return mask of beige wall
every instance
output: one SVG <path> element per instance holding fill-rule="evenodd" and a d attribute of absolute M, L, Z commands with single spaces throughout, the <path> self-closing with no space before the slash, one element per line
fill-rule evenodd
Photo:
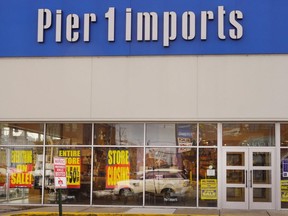
<path fill-rule="evenodd" d="M 286 82 L 288 82 L 288 55 L 232 55 L 228 56 L 221 55 L 217 56 L 162 56 L 140 57 L 96 57 L 52 58 L 0 58 L 1 73 L 0 86 L 0 121 L 20 120 L 18 121 L 37 120 L 59 121 L 122 120 L 126 121 L 181 120 L 288 120 L 288 102 L 286 90 Z"/>

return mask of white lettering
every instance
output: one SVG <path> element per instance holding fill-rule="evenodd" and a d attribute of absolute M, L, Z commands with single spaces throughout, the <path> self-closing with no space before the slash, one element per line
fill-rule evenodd
<path fill-rule="evenodd" d="M 224 16 L 226 12 L 225 13 L 224 6 L 219 6 L 218 9 L 218 35 L 219 39 L 223 39 L 222 40 L 226 39 L 226 37 L 224 33 Z"/>
<path fill-rule="evenodd" d="M 114 7 L 110 7 L 106 13 L 105 14 L 105 18 L 109 19 L 108 20 L 108 41 L 115 41 L 115 9 Z"/>
<path fill-rule="evenodd" d="M 151 32 L 151 22 L 152 24 L 152 39 L 153 41 L 157 41 L 158 39 L 158 17 L 157 13 L 153 12 L 150 13 L 146 12 L 141 12 L 137 13 L 137 39 L 138 41 L 142 41 L 143 39 L 143 22 L 144 24 L 144 37 L 145 41 L 149 41 L 150 40 Z M 151 21 L 152 18 L 152 23 Z"/>
<path fill-rule="evenodd" d="M 96 22 L 96 14 L 92 13 L 88 13 L 84 14 L 84 42 L 89 42 L 90 40 L 90 24 L 94 22 Z"/>
<path fill-rule="evenodd" d="M 201 14 L 201 40 L 206 40 L 207 38 L 207 19 L 209 20 L 213 20 L 214 18 L 214 13 L 211 11 L 202 11 Z"/>
<path fill-rule="evenodd" d="M 195 15 L 193 12 L 189 11 L 190 12 L 184 12 L 182 16 L 182 35 L 183 39 L 187 40 L 191 40 L 195 38 L 195 32 L 196 32 L 195 28 L 196 24 Z"/>
<path fill-rule="evenodd" d="M 237 10 L 230 12 L 229 20 L 231 24 L 231 25 L 235 27 L 235 29 L 231 29 L 229 30 L 229 34 L 232 40 L 233 39 L 240 39 L 243 35 L 243 29 L 242 25 L 236 20 L 242 20 L 243 18 L 243 13 L 241 11 Z"/>
<path fill-rule="evenodd" d="M 44 42 L 44 30 L 49 29 L 51 27 L 52 21 L 52 12 L 48 9 L 39 9 L 38 12 L 38 29 L 37 38 L 37 42 Z"/>
<path fill-rule="evenodd" d="M 169 45 L 170 41 L 175 40 L 177 36 L 177 16 L 175 12 L 164 12 L 163 32 L 163 46 L 165 47 L 169 47 Z"/>
<path fill-rule="evenodd" d="M 126 8 L 126 28 L 125 35 L 126 41 L 131 41 L 132 39 L 132 9 L 130 8 Z"/>

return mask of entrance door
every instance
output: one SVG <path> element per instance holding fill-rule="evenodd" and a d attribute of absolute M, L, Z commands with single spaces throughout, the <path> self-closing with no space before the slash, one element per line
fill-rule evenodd
<path fill-rule="evenodd" d="M 274 159 L 274 149 L 268 148 L 250 148 L 245 148 L 226 148 L 224 149 L 223 166 L 224 170 L 223 183 L 223 208 L 246 209 L 275 209 L 274 198 L 274 188 L 275 178 L 273 166 L 275 166 Z"/>

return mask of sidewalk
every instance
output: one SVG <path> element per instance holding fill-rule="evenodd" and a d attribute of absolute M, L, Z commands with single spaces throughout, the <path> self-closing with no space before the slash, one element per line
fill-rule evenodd
<path fill-rule="evenodd" d="M 170 215 L 175 216 L 179 215 L 192 216 L 288 216 L 288 210 L 282 210 L 278 211 L 274 210 L 236 210 L 220 209 L 222 210 L 214 209 L 202 209 L 180 208 L 166 208 L 130 207 L 84 207 L 74 206 L 70 207 L 66 206 L 63 206 L 63 215 L 75 215 L 114 216 L 123 216 L 127 215 L 140 216 L 147 215 L 151 216 L 164 215 Z M 24 207 L 6 206 L 0 206 L 0 216 L 25 216 L 34 215 L 58 215 L 58 206 L 48 207 L 28 207 L 22 206 Z"/>

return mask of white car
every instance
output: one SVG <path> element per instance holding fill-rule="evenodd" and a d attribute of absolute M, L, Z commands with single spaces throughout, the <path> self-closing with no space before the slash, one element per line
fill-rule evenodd
<path fill-rule="evenodd" d="M 168 200 L 172 197 L 183 196 L 183 194 L 187 192 L 190 186 L 189 179 L 183 174 L 181 170 L 175 169 L 156 169 L 152 170 L 146 170 L 145 177 L 145 183 L 144 182 L 144 178 L 143 174 L 139 173 L 137 179 L 132 179 L 123 181 L 119 181 L 114 189 L 114 194 L 118 196 L 126 196 L 134 194 L 139 194 L 143 192 L 143 184 L 145 184 L 145 188 L 145 192 L 156 194 L 163 194 L 164 199 Z"/>

